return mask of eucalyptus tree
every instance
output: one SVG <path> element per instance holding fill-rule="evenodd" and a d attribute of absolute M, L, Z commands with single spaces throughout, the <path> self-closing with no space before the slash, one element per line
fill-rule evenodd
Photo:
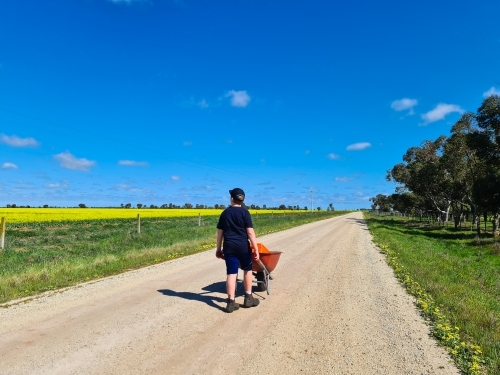
<path fill-rule="evenodd" d="M 372 207 L 373 210 L 377 210 L 381 212 L 390 212 L 392 208 L 392 202 L 390 197 L 383 194 L 379 194 L 375 197 L 370 198 L 370 202 L 371 200 L 373 202 Z"/>
<path fill-rule="evenodd" d="M 476 201 L 493 214 L 493 231 L 496 236 L 499 232 L 500 198 L 499 188 L 500 186 L 500 96 L 496 95 L 492 95 L 484 100 L 482 104 L 479 108 L 475 117 L 477 126 L 467 137 L 469 147 L 474 150 L 477 156 L 483 164 L 482 172 L 474 184 L 473 189 L 473 196 Z"/>
<path fill-rule="evenodd" d="M 428 210 L 428 205 L 423 198 L 411 192 L 406 191 L 404 188 L 398 187 L 395 193 L 390 196 L 390 201 L 391 199 L 393 209 L 403 213 L 404 216 L 409 215 L 418 215 L 421 221 L 424 214 Z"/>
<path fill-rule="evenodd" d="M 475 220 L 478 225 L 481 209 L 473 193 L 473 189 L 484 172 L 484 164 L 479 158 L 474 148 L 470 147 L 468 140 L 470 136 L 476 132 L 477 126 L 477 122 L 475 114 L 468 112 L 463 115 L 452 128 L 450 137 L 445 141 L 441 163 L 448 176 L 452 201 L 451 209 L 454 217 L 455 227 L 459 226 L 464 211 L 464 207 L 470 206 L 473 210 Z"/>
<path fill-rule="evenodd" d="M 409 148 L 403 157 L 403 162 L 396 165 L 387 172 L 387 179 L 401 184 L 410 192 L 432 203 L 433 209 L 437 211 L 445 216 L 445 221 L 448 221 L 450 210 L 454 197 L 454 189 L 451 176 L 442 160 L 445 144 L 447 139 L 445 136 L 441 136 L 434 141 L 423 141 L 420 147 L 413 147 Z"/>

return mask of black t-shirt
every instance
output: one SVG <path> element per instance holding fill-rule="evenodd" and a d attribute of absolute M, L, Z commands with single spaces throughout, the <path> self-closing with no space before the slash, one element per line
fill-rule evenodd
<path fill-rule="evenodd" d="M 247 228 L 253 228 L 252 220 L 249 212 L 246 208 L 230 206 L 224 210 L 220 216 L 217 228 L 223 230 L 223 253 L 244 253 L 250 250 L 250 246 L 248 241 Z"/>

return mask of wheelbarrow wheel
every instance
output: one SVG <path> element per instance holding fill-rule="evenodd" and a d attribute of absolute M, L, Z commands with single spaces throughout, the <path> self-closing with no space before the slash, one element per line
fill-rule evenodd
<path fill-rule="evenodd" d="M 257 272 L 256 276 L 257 282 L 258 280 L 257 286 L 257 290 L 262 292 L 267 290 L 267 287 L 264 272 Z"/>

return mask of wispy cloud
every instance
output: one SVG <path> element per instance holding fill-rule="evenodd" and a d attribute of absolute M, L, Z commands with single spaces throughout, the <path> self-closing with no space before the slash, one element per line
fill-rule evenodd
<path fill-rule="evenodd" d="M 402 111 L 409 110 L 409 114 L 412 115 L 414 114 L 413 107 L 414 107 L 418 104 L 418 100 L 414 99 L 404 98 L 402 99 L 393 101 L 391 104 L 391 108 L 396 111 Z"/>
<path fill-rule="evenodd" d="M 193 144 L 193 142 L 189 141 L 185 141 L 184 143 L 183 141 L 183 146 L 192 146 Z"/>
<path fill-rule="evenodd" d="M 114 185 L 114 189 L 120 190 L 124 190 L 128 192 L 135 193 L 147 194 L 151 193 L 151 190 L 149 189 L 137 188 L 130 184 L 121 183 Z"/>
<path fill-rule="evenodd" d="M 203 185 L 196 185 L 191 188 L 191 190 L 196 191 L 210 191 L 213 189 L 209 186 Z"/>
<path fill-rule="evenodd" d="M 483 93 L 483 97 L 486 98 L 491 96 L 494 95 L 500 96 L 500 90 L 496 89 L 495 87 L 491 87 L 489 90 Z"/>
<path fill-rule="evenodd" d="M 12 147 L 37 147 L 40 143 L 34 139 L 30 137 L 28 138 L 22 138 L 15 136 L 17 135 L 10 136 L 4 135 L 6 134 L 1 134 L 0 139 L 1 142 L 6 144 Z"/>
<path fill-rule="evenodd" d="M 334 153 L 330 153 L 326 156 L 331 160 L 336 160 L 340 158 L 340 155 Z"/>
<path fill-rule="evenodd" d="M 58 161 L 61 167 L 66 169 L 82 171 L 89 171 L 91 167 L 93 167 L 96 163 L 95 161 L 91 161 L 87 159 L 83 158 L 77 158 L 68 151 L 64 152 L 53 156 Z"/>
<path fill-rule="evenodd" d="M 132 187 L 133 186 L 129 184 L 119 183 L 120 184 L 116 184 L 115 187 L 117 189 L 130 190 Z"/>
<path fill-rule="evenodd" d="M 174 176 L 171 176 L 171 180 L 174 181 L 180 181 L 181 179 L 181 177 L 176 175 L 172 175 Z"/>
<path fill-rule="evenodd" d="M 310 150 L 306 150 L 304 153 L 306 155 L 308 155 L 312 152 Z"/>
<path fill-rule="evenodd" d="M 2 170 L 13 169 L 18 169 L 18 166 L 12 163 L 6 162 L 2 164 L 1 168 Z"/>
<path fill-rule="evenodd" d="M 424 121 L 424 125 L 438 121 L 444 119 L 448 114 L 456 112 L 461 114 L 465 112 L 460 106 L 453 104 L 439 103 L 434 109 L 422 115 L 421 117 Z"/>
<path fill-rule="evenodd" d="M 242 90 L 244 91 L 240 91 L 230 90 L 225 96 L 230 98 L 231 104 L 232 106 L 237 107 L 245 107 L 250 103 L 251 99 L 247 92 L 248 91 Z"/>
<path fill-rule="evenodd" d="M 120 165 L 125 166 L 147 166 L 150 164 L 147 162 L 142 162 L 130 160 L 121 160 L 117 163 Z"/>
<path fill-rule="evenodd" d="M 47 189 L 66 189 L 68 186 L 68 181 L 64 181 L 60 183 L 52 183 L 46 184 L 43 186 Z"/>
<path fill-rule="evenodd" d="M 354 178 L 348 177 L 337 177 L 336 176 L 335 181 L 340 182 L 348 182 L 354 180 Z"/>
<path fill-rule="evenodd" d="M 198 101 L 198 106 L 203 109 L 208 108 L 209 106 L 209 105 L 205 99 L 201 100 L 199 103 Z"/>
<path fill-rule="evenodd" d="M 353 151 L 358 151 L 363 150 L 367 148 L 371 147 L 371 143 L 367 142 L 360 142 L 358 143 L 352 144 L 347 146 L 346 150 Z"/>

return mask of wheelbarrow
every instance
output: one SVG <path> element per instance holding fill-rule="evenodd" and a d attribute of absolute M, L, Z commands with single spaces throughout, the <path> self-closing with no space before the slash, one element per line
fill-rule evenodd
<path fill-rule="evenodd" d="M 273 277 L 271 273 L 276 267 L 282 252 L 278 251 L 271 251 L 261 243 L 257 243 L 259 251 L 259 260 L 257 261 L 254 259 L 252 263 L 252 268 L 253 274 L 256 278 L 257 290 L 262 291 L 266 291 L 269 296 L 270 292 L 270 280 L 273 280 Z M 253 254 L 255 251 L 251 245 Z"/>
<path fill-rule="evenodd" d="M 271 273 L 276 267 L 282 252 L 278 251 L 271 251 L 261 243 L 257 243 L 259 251 L 259 259 L 257 262 L 254 257 L 252 264 L 252 273 L 255 278 L 254 282 L 257 286 L 257 291 L 266 291 L 269 296 L 270 292 L 270 280 L 273 280 L 273 277 Z M 250 245 L 253 254 L 255 252 L 253 248 L 250 243 Z M 223 255 L 220 259 L 224 259 Z M 239 281 L 243 280 L 236 280 Z"/>

